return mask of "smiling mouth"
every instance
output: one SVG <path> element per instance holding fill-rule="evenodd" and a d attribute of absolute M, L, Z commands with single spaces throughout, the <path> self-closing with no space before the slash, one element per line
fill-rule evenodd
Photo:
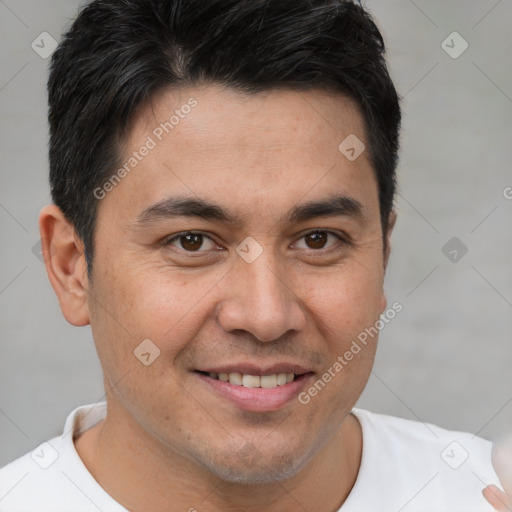
<path fill-rule="evenodd" d="M 300 379 L 304 376 L 309 375 L 309 373 L 302 374 L 286 373 L 280 373 L 269 375 L 253 375 L 238 373 L 237 372 L 229 373 L 206 372 L 197 370 L 198 373 L 212 379 L 224 382 L 228 382 L 232 385 L 237 386 L 242 386 L 246 388 L 259 388 L 270 389 L 285 385 Z"/>

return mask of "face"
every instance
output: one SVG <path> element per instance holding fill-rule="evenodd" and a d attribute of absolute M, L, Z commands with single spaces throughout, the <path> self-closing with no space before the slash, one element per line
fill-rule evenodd
<path fill-rule="evenodd" d="M 95 240 L 95 259 L 89 289 L 88 315 L 107 384 L 114 387 L 108 395 L 109 414 L 118 415 L 119 427 L 141 433 L 162 452 L 178 455 L 229 481 L 264 482 L 287 478 L 297 473 L 336 433 L 365 387 L 373 362 L 377 339 L 370 340 L 349 362 L 344 356 L 361 332 L 375 324 L 386 305 L 383 294 L 384 260 L 377 185 L 367 150 L 353 161 L 337 148 L 351 134 L 366 143 L 362 116 L 351 100 L 319 92 L 274 91 L 248 96 L 214 86 L 162 92 L 139 110 L 123 149 L 125 170 L 100 192 Z"/>

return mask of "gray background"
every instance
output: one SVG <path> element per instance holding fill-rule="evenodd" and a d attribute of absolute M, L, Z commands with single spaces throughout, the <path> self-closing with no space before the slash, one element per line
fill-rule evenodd
<path fill-rule="evenodd" d="M 503 191 L 512 186 L 512 61 L 512 0 L 372 0 L 367 2 L 388 42 L 390 70 L 403 100 L 404 115 L 397 222 L 386 286 L 389 304 L 399 300 L 405 309 L 382 331 L 376 365 L 368 386 L 358 405 L 375 411 L 438 424 L 451 429 L 469 431 L 493 439 L 512 430 L 512 351 L 510 337 L 512 325 L 512 200 L 507 200 Z M 0 195 L 1 256 L 0 265 L 0 466 L 29 450 L 42 441 L 61 432 L 66 415 L 77 405 L 95 402 L 103 398 L 102 381 L 89 327 L 75 329 L 64 321 L 43 265 L 31 251 L 38 238 L 37 216 L 42 206 L 50 202 L 47 174 L 46 78 L 48 62 L 31 49 L 31 43 L 44 30 L 57 39 L 75 14 L 80 2 L 69 0 L 0 0 L 0 142 L 1 146 Z M 468 50 L 455 60 L 440 45 L 455 30 L 470 44 Z M 467 254 L 454 264 L 441 250 L 453 236 L 468 248 Z M 460 43 L 447 41 L 457 51 Z"/>

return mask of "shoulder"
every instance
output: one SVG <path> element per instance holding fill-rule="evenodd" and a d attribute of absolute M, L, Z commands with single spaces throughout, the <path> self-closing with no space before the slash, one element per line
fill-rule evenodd
<path fill-rule="evenodd" d="M 471 433 L 447 430 L 433 424 L 374 413 L 363 409 L 354 409 L 353 412 L 361 424 L 363 435 L 363 454 L 360 473 L 362 483 L 372 480 L 381 482 L 383 491 L 392 488 L 396 504 L 402 506 L 412 499 L 409 510 L 446 510 L 475 510 L 481 511 L 492 510 L 480 493 L 490 483 L 499 484 L 499 480 L 492 465 L 491 456 L 492 443 Z"/>
<path fill-rule="evenodd" d="M 41 498 L 47 495 L 51 489 L 62 488 L 64 475 L 61 470 L 61 465 L 58 461 L 63 450 L 62 437 L 56 437 L 41 444 L 30 452 L 22 456 L 0 469 L 0 497 L 2 501 L 2 510 L 11 511 L 32 510 L 32 507 L 41 506 Z"/>
<path fill-rule="evenodd" d="M 114 501 L 99 485 L 88 471 L 76 451 L 73 440 L 75 436 L 91 427 L 105 416 L 105 403 L 78 407 L 67 418 L 62 435 L 44 442 L 26 454 L 0 469 L 0 508 L 2 512 L 68 512 L 72 506 L 73 512 L 84 512 L 98 509 L 113 512 L 126 512 L 126 509 Z"/>
<path fill-rule="evenodd" d="M 473 465 L 477 465 L 483 470 L 491 470 L 492 466 L 490 455 L 493 444 L 487 440 L 470 433 L 445 429 L 434 424 L 417 420 L 412 420 L 376 413 L 361 409 L 353 409 L 354 414 L 359 420 L 366 434 L 381 444 L 381 448 L 388 451 L 405 450 L 408 454 L 413 448 L 415 455 L 424 454 L 430 457 L 435 454 L 451 468 L 459 467 L 468 462 Z M 383 441 L 386 441 L 386 445 L 382 446 Z"/>

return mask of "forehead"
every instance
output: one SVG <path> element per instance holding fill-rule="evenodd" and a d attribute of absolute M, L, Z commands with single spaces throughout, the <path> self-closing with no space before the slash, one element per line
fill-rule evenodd
<path fill-rule="evenodd" d="M 200 151 L 206 148 L 222 150 L 227 145 L 251 148 L 262 147 L 267 150 L 277 149 L 280 144 L 301 147 L 305 144 L 318 146 L 320 136 L 327 146 L 337 148 L 341 135 L 357 134 L 360 139 L 365 140 L 364 119 L 357 104 L 350 98 L 320 90 L 303 91 L 287 88 L 269 90 L 250 94 L 217 85 L 200 87 L 173 89 L 164 89 L 151 97 L 149 101 L 141 105 L 133 120 L 129 142 L 132 146 L 150 132 L 159 140 L 169 134 L 180 143 L 181 151 Z"/>
<path fill-rule="evenodd" d="M 355 102 L 343 96 L 319 91 L 272 90 L 254 94 L 243 94 L 228 88 L 210 86 L 161 91 L 138 110 L 123 148 L 124 164 L 145 146 L 151 147 L 111 195 L 130 195 L 125 205 L 139 208 L 139 212 L 171 195 L 199 196 L 212 202 L 234 205 L 239 201 L 240 214 L 250 214 L 256 207 L 268 209 L 271 198 L 273 205 L 282 204 L 289 207 L 300 198 L 311 199 L 335 192 L 377 197 L 376 183 L 368 152 L 364 151 L 356 160 L 351 161 L 340 149 L 344 141 L 356 137 L 362 147 L 367 145 L 363 118 Z"/>

